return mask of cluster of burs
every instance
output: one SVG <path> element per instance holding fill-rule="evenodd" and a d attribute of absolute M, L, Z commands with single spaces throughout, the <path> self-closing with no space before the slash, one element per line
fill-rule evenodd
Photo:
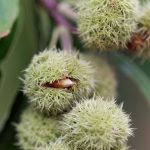
<path fill-rule="evenodd" d="M 58 51 L 55 49 L 49 49 L 51 50 L 46 50 L 34 56 L 30 65 L 25 71 L 24 84 L 24 92 L 27 96 L 30 102 L 30 106 L 23 112 L 20 123 L 16 126 L 18 133 L 18 145 L 24 150 L 127 150 L 127 140 L 130 135 L 132 135 L 132 130 L 130 127 L 130 118 L 122 109 L 122 105 L 118 106 L 115 102 L 114 97 L 116 97 L 116 80 L 113 71 L 108 64 L 106 58 L 101 56 L 97 56 L 90 54 L 80 54 L 76 52 L 67 53 L 64 51 Z"/>
<path fill-rule="evenodd" d="M 46 50 L 34 56 L 29 67 L 25 70 L 25 74 L 23 79 L 24 85 L 23 90 L 30 103 L 27 109 L 21 115 L 20 123 L 16 125 L 18 141 L 18 145 L 24 150 L 128 150 L 127 140 L 132 135 L 131 120 L 128 114 L 124 112 L 121 105 L 116 105 L 115 98 L 117 95 L 116 89 L 117 83 L 112 69 L 108 64 L 106 58 L 102 56 L 96 56 L 90 53 L 82 54 L 78 52 L 68 52 L 55 49 L 49 49 L 51 50 Z M 146 57 L 150 55 L 149 51 L 150 37 L 150 7 L 146 6 L 142 9 L 137 1 L 138 0 L 81 0 L 77 2 L 75 9 L 78 15 L 78 28 L 80 36 L 85 43 L 85 45 L 92 49 L 97 48 L 97 49 L 106 50 L 114 49 L 115 50 L 128 47 L 135 50 L 138 56 Z M 132 38 L 132 43 L 128 42 Z"/>

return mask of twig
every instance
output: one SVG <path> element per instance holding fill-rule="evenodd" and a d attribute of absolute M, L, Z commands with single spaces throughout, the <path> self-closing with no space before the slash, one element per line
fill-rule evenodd
<path fill-rule="evenodd" d="M 75 26 L 74 28 L 69 21 L 67 21 L 65 17 L 60 13 L 58 7 L 59 9 L 59 4 L 54 0 L 40 0 L 40 2 L 43 6 L 48 12 L 50 16 L 52 16 L 55 21 L 56 22 L 58 26 L 64 26 L 71 32 L 75 32 L 76 28 L 75 30 Z"/>

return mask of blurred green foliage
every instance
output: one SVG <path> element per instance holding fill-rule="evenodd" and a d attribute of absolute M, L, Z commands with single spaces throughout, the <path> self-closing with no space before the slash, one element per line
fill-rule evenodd
<path fill-rule="evenodd" d="M 37 32 L 35 29 L 34 15 L 33 8 L 33 1 L 29 0 L 23 0 L 25 1 L 21 1 L 21 6 L 19 15 L 15 24 L 13 28 L 16 29 L 5 39 L 1 39 L 0 41 L 1 55 L 0 72 L 1 70 L 0 91 L 0 129 L 2 129 L 4 124 L 7 120 L 10 113 L 10 111 L 16 96 L 19 90 L 20 84 L 19 76 L 20 77 L 22 73 L 22 72 L 27 65 L 29 63 L 32 56 L 36 51 L 38 49 L 38 45 Z"/>
<path fill-rule="evenodd" d="M 0 38 L 8 34 L 9 33 L 18 13 L 18 0 L 13 0 L 13 2 L 10 0 L 1 0 L 0 3 L 0 15 L 1 13 L 0 18 Z"/>
<path fill-rule="evenodd" d="M 129 58 L 126 56 L 122 54 L 112 54 L 112 57 L 116 64 L 124 74 L 133 80 L 136 84 L 140 90 L 145 96 L 145 97 L 148 101 L 150 104 L 150 91 L 149 93 L 150 85 L 150 79 L 148 75 L 149 73 L 150 75 L 150 66 L 149 62 L 147 62 L 147 65 L 149 64 L 149 67 L 147 66 L 148 67 L 147 69 L 143 66 L 144 67 L 140 66 L 140 62 L 137 61 L 137 63 L 135 62 L 130 58 Z"/>

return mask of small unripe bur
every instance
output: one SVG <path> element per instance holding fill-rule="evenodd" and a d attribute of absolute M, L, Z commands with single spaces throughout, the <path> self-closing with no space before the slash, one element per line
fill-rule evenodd
<path fill-rule="evenodd" d="M 50 149 L 48 150 L 71 150 L 71 149 L 68 145 L 64 143 L 59 139 L 57 141 L 52 143 L 51 141 L 50 145 Z"/>
<path fill-rule="evenodd" d="M 47 118 L 40 114 L 34 111 L 30 108 L 26 109 L 21 116 L 20 124 L 16 125 L 18 141 L 18 145 L 24 150 L 36 150 L 40 147 L 45 147 L 49 142 L 54 141 L 60 136 L 59 127 L 59 123 L 58 119 L 54 118 Z"/>
<path fill-rule="evenodd" d="M 117 79 L 116 79 L 114 71 L 111 65 L 110 65 L 105 57 L 99 55 L 97 56 L 90 53 L 88 55 L 84 55 L 84 58 L 90 61 L 95 70 L 94 74 L 95 84 L 95 95 L 99 95 L 103 97 L 111 99 L 112 97 L 116 97 L 117 93 Z"/>
<path fill-rule="evenodd" d="M 92 66 L 87 62 L 79 58 L 77 53 L 66 53 L 62 51 L 57 52 L 56 50 L 50 50 L 48 51 L 44 51 L 37 55 L 35 55 L 31 63 L 25 72 L 24 87 L 24 92 L 28 97 L 30 101 L 30 102 L 34 104 L 35 108 L 47 114 L 57 115 L 58 114 L 69 109 L 72 105 L 76 101 L 82 97 L 88 97 L 91 93 L 92 92 L 94 87 L 93 70 Z"/>
<path fill-rule="evenodd" d="M 55 142 L 51 142 L 47 145 L 44 147 L 40 147 L 37 149 L 35 150 L 74 150 L 72 149 L 68 146 L 68 145 L 63 142 L 62 141 L 61 139 L 57 139 Z"/>
<path fill-rule="evenodd" d="M 122 107 L 117 106 L 113 100 L 111 101 L 103 100 L 103 98 L 99 97 L 88 100 L 86 100 L 81 103 L 77 103 L 76 107 L 74 107 L 70 113 L 64 115 L 64 119 L 62 125 L 63 138 L 66 143 L 67 143 L 76 150 L 78 149 L 95 150 L 116 150 L 118 147 L 118 145 L 122 145 L 126 143 L 128 137 L 132 135 L 132 130 L 130 127 L 130 119 L 128 115 L 123 112 Z"/>
<path fill-rule="evenodd" d="M 85 44 L 86 45 L 93 48 L 98 48 L 102 50 L 114 50 L 118 49 L 125 48 L 127 42 L 131 37 L 132 32 L 135 30 L 136 26 L 136 16 L 138 8 L 138 1 L 136 0 L 81 0 L 77 2 L 78 25 L 78 29 L 80 33 L 80 35 Z"/>

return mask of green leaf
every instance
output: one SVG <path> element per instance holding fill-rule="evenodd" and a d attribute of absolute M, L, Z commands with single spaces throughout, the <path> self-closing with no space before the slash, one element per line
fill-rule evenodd
<path fill-rule="evenodd" d="M 19 150 L 19 146 L 16 145 L 17 141 L 18 143 L 16 136 L 16 129 L 14 125 L 15 124 L 19 122 L 20 118 L 20 114 L 23 112 L 27 105 L 27 101 L 24 96 L 22 92 L 19 92 L 17 95 L 15 103 L 13 106 L 9 119 L 6 124 L 4 130 L 1 132 L 0 137 L 0 149 L 3 150 Z"/>
<path fill-rule="evenodd" d="M 18 12 L 18 0 L 0 0 L 0 38 L 6 36 L 10 31 L 15 19 L 16 19 Z"/>
<path fill-rule="evenodd" d="M 15 34 L 16 24 L 17 23 L 15 23 L 12 29 L 12 31 L 7 37 L 0 39 L 0 64 L 2 60 L 5 59 L 6 56 L 8 51 L 9 51 L 9 47 L 12 41 Z M 1 70 L 0 72 L 0 83 L 1 81 Z"/>
<path fill-rule="evenodd" d="M 121 70 L 124 73 L 134 81 L 140 90 L 144 95 L 148 101 L 149 103 L 150 101 L 150 91 L 149 93 L 150 85 L 150 80 L 147 76 L 138 66 L 138 65 L 129 58 L 126 56 L 122 54 L 112 54 L 113 58 L 115 61 L 117 65 Z"/>
<path fill-rule="evenodd" d="M 150 79 L 150 61 L 146 61 L 143 63 L 139 61 L 136 61 L 136 63 L 143 71 Z"/>
<path fill-rule="evenodd" d="M 20 86 L 20 82 L 19 78 L 22 74 L 22 72 L 29 63 L 32 56 L 38 48 L 38 45 L 37 32 L 35 29 L 36 23 L 35 25 L 34 18 L 33 0 L 22 0 L 21 3 L 21 12 L 20 12 L 14 37 L 12 42 L 7 53 L 7 55 L 0 65 L 0 69 L 2 74 L 0 86 L 0 129 L 2 129 L 4 124 L 7 120 L 15 98 Z"/>
<path fill-rule="evenodd" d="M 148 0 L 139 0 L 143 3 L 142 4 L 148 3 L 150 1 Z"/>
<path fill-rule="evenodd" d="M 40 49 L 45 49 L 46 46 L 50 44 L 49 43 L 50 36 L 52 33 L 53 28 L 52 25 L 52 21 L 51 21 L 49 16 L 47 12 L 42 6 L 38 5 L 36 5 L 36 11 L 37 19 L 36 21 L 38 25 L 39 37 L 39 45 Z"/>
<path fill-rule="evenodd" d="M 7 53 L 9 49 L 9 47 L 12 41 L 15 34 L 16 24 L 17 23 L 15 23 L 12 29 L 12 31 L 7 37 L 0 39 L 0 62 L 4 59 L 7 54 Z"/>

